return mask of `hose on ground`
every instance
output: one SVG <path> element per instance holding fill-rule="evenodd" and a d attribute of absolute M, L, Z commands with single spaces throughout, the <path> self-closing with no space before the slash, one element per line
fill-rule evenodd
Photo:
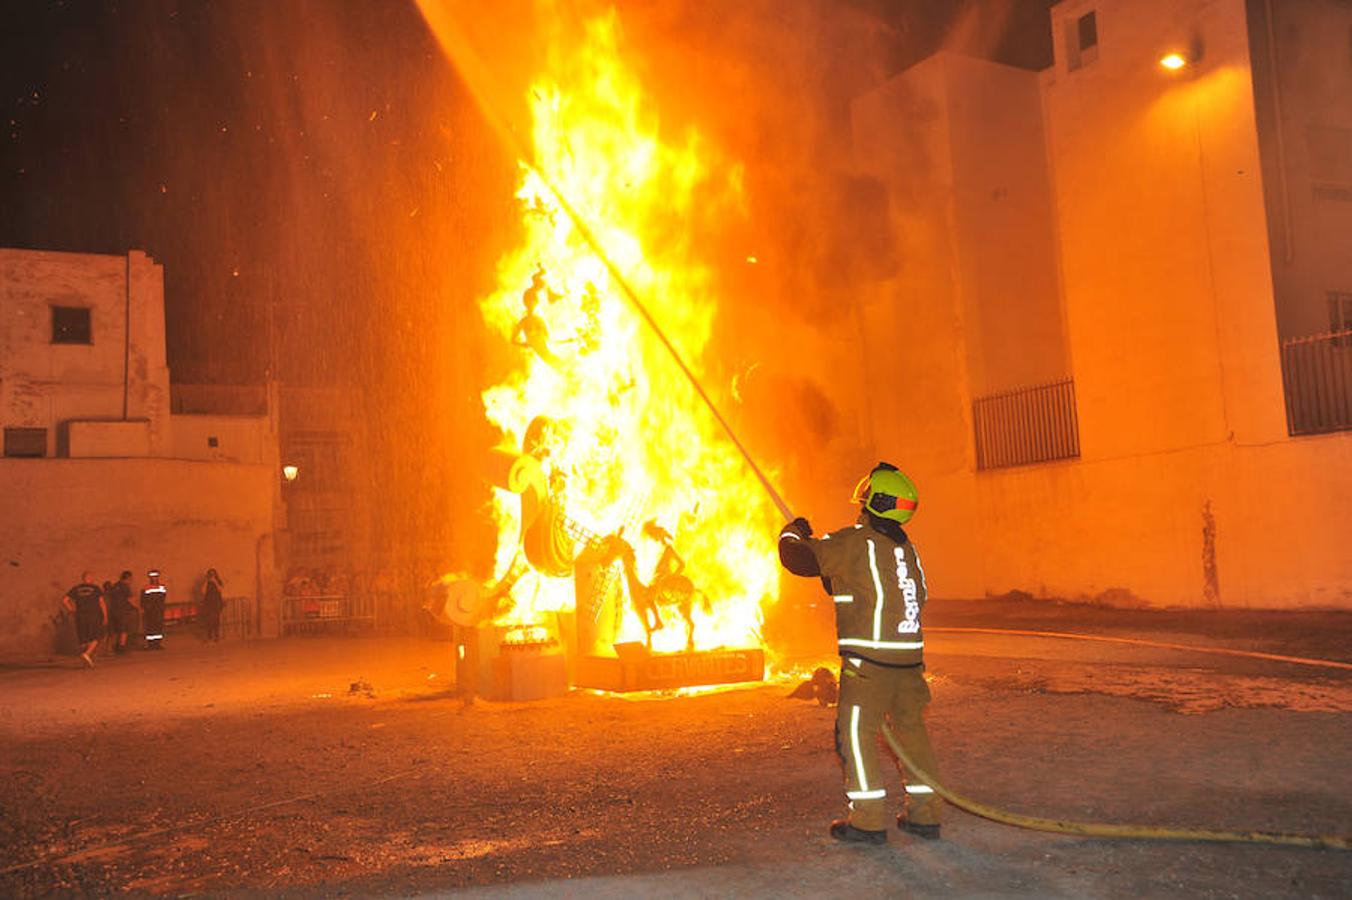
<path fill-rule="evenodd" d="M 1352 836 L 1285 833 L 1264 831 L 1216 830 L 1144 825 L 1086 822 L 1038 817 L 1002 810 L 957 794 L 915 764 L 888 726 L 881 730 L 889 746 L 913 777 L 927 785 L 951 805 L 973 815 L 995 822 L 1026 829 L 1059 834 L 1100 838 L 1163 841 L 1266 844 L 1340 850 L 1352 850 Z"/>
<path fill-rule="evenodd" d="M 956 626 L 935 626 L 925 628 L 926 633 L 980 634 L 1003 636 L 1015 636 L 1111 643 L 1179 651 L 1257 659 L 1306 666 L 1352 670 L 1352 663 L 1323 659 L 1299 657 L 1255 651 L 1218 647 L 1208 647 L 1112 636 L 1030 630 Z"/>

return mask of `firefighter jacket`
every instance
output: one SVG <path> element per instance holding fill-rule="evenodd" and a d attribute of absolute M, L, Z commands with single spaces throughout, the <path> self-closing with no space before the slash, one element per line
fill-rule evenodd
<path fill-rule="evenodd" d="M 781 561 L 794 575 L 820 575 L 835 604 L 838 648 L 841 656 L 859 658 L 887 666 L 913 666 L 923 661 L 921 614 L 927 595 L 923 570 L 916 549 L 899 526 L 889 522 L 880 526 L 865 514 L 863 522 L 814 539 L 798 519 L 781 532 L 779 546 Z"/>
<path fill-rule="evenodd" d="M 153 584 L 147 583 L 140 592 L 140 603 L 143 610 L 146 614 L 154 616 L 163 616 L 167 600 L 167 587 L 161 584 Z"/>

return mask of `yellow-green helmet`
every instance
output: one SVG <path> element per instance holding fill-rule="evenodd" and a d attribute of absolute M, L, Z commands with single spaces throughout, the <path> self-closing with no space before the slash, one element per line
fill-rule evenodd
<path fill-rule="evenodd" d="M 911 519 L 918 505 L 918 494 L 913 482 L 893 465 L 881 461 L 855 488 L 853 501 L 861 503 L 874 515 L 903 524 Z"/>

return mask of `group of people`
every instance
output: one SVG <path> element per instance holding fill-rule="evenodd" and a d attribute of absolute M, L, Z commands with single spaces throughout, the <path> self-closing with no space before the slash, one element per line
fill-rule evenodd
<path fill-rule="evenodd" d="M 162 582 L 160 570 L 152 569 L 146 573 L 147 581 L 137 592 L 132 587 L 133 572 L 123 569 L 117 581 L 98 583 L 93 572 L 85 570 L 80 581 L 62 597 L 62 606 L 74 616 L 79 654 L 85 665 L 93 668 L 95 654 L 101 641 L 106 641 L 113 653 L 120 655 L 137 646 L 150 650 L 163 650 L 168 590 Z M 220 619 L 224 607 L 223 580 L 215 569 L 207 569 L 201 590 L 201 601 L 198 611 L 205 626 L 206 640 L 220 641 Z"/>

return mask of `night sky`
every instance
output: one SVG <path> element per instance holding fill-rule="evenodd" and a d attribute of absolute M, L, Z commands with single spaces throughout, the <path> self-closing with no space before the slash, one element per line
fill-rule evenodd
<path fill-rule="evenodd" d="M 453 117 L 473 113 L 457 93 L 455 81 L 412 4 L 367 0 L 325 3 L 10 0 L 0 31 L 5 132 L 0 157 L 0 245 L 109 253 L 142 247 L 165 266 L 169 360 L 176 381 L 260 382 L 268 365 L 266 331 L 275 305 L 277 325 L 288 337 L 280 374 L 290 382 L 342 382 L 359 374 L 375 347 L 352 347 L 378 309 L 370 290 L 380 266 L 371 264 L 385 219 L 460 214 L 464 204 L 441 205 L 454 191 L 462 129 Z M 423 139 L 427 130 L 450 131 L 456 132 L 433 143 Z M 511 172 L 503 159 L 496 174 Z"/>

